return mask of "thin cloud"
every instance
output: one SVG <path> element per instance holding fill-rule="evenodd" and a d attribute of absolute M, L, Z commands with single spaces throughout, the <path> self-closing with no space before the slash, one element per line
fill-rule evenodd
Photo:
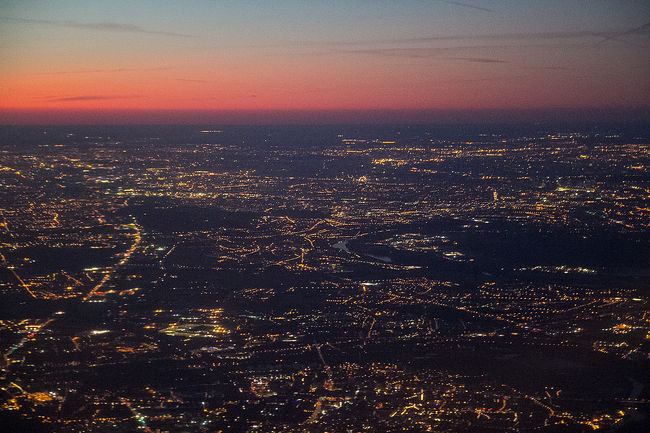
<path fill-rule="evenodd" d="M 425 48 L 379 48 L 375 49 L 369 48 L 370 49 L 346 50 L 334 50 L 329 53 L 336 54 L 363 54 L 375 56 L 396 57 L 419 58 L 427 58 L 441 55 L 442 49 L 436 48 L 431 49 Z M 315 54 L 321 54 L 320 52 Z"/>
<path fill-rule="evenodd" d="M 561 66 L 545 66 L 541 67 L 537 67 L 534 69 L 553 70 L 558 70 L 567 71 L 574 70 L 574 68 L 572 68 Z"/>
<path fill-rule="evenodd" d="M 471 4 L 460 2 L 449 0 L 436 0 L 436 1 L 453 5 L 469 8 L 486 12 L 494 12 L 494 10 L 483 7 L 478 6 Z"/>
<path fill-rule="evenodd" d="M 625 36 L 636 34 L 648 34 L 643 30 L 650 29 L 650 23 L 645 23 L 645 24 L 628 30 L 623 32 L 614 34 L 607 36 L 603 36 L 604 39 L 599 42 L 599 45 L 611 40 L 628 43 L 625 41 L 621 40 L 618 38 Z"/>
<path fill-rule="evenodd" d="M 421 59 L 436 57 L 453 53 L 460 53 L 469 51 L 492 50 L 499 48 L 507 49 L 510 48 L 520 48 L 522 45 L 474 45 L 472 46 L 457 46 L 435 47 L 410 47 L 388 48 L 371 48 L 349 49 L 332 49 L 328 51 L 309 53 L 305 53 L 305 55 L 337 55 L 341 54 L 366 55 L 376 56 Z M 460 60 L 472 62 L 491 63 L 507 63 L 507 61 L 498 59 L 478 57 L 449 57 L 446 59 Z M 539 46 L 537 45 L 527 45 L 530 46 Z"/>
<path fill-rule="evenodd" d="M 498 59 L 487 58 L 465 57 L 453 57 L 448 59 L 459 60 L 476 63 L 510 63 L 509 61 Z"/>
<path fill-rule="evenodd" d="M 156 67 L 158 68 L 118 68 L 106 69 L 84 70 L 57 71 L 47 72 L 41 72 L 33 75 L 58 75 L 81 74 L 113 73 L 138 72 L 144 72 L 159 71 L 168 70 L 171 68 Z"/>
<path fill-rule="evenodd" d="M 433 43 L 478 41 L 489 42 L 505 42 L 514 43 L 523 42 L 575 40 L 573 39 L 615 38 L 622 34 L 611 31 L 579 30 L 573 31 L 559 31 L 524 33 L 519 32 L 513 33 L 467 34 L 436 35 L 410 38 L 401 38 L 366 40 L 343 40 L 321 41 L 299 41 L 284 43 L 261 45 L 217 46 L 213 48 L 223 48 L 254 49 L 284 47 L 328 46 L 335 47 L 348 46 L 355 47 L 386 45 L 422 44 Z"/>
<path fill-rule="evenodd" d="M 432 84 L 449 84 L 458 83 L 481 82 L 490 82 L 508 80 L 518 79 L 525 78 L 529 77 L 526 75 L 510 75 L 506 76 L 491 77 L 481 78 L 469 78 L 465 79 L 461 78 L 450 79 L 440 80 L 433 80 L 429 82 Z"/>
<path fill-rule="evenodd" d="M 194 36 L 173 32 L 153 30 L 148 29 L 132 24 L 127 23 L 105 22 L 82 22 L 71 20 L 50 20 L 34 19 L 11 17 L 0 17 L 0 20 L 5 21 L 30 24 L 41 24 L 59 27 L 69 28 L 84 29 L 103 31 L 121 33 L 151 34 L 168 36 L 173 37 L 190 38 Z"/>
<path fill-rule="evenodd" d="M 576 39 L 598 38 L 615 39 L 623 36 L 637 34 L 642 35 L 646 35 L 650 34 L 647 30 L 650 29 L 650 22 L 643 25 L 621 32 L 598 30 L 583 30 L 561 31 L 538 32 L 526 33 L 521 32 L 505 33 L 477 34 L 465 34 L 437 35 L 414 38 L 399 38 L 382 40 L 366 41 L 332 41 L 331 44 L 352 45 L 377 44 L 424 43 L 431 42 L 462 41 L 471 41 L 475 40 L 488 41 L 504 41 L 521 42 L 551 40 Z"/>
<path fill-rule="evenodd" d="M 61 97 L 45 98 L 50 102 L 66 102 L 89 101 L 100 101 L 105 100 L 126 99 L 137 98 L 140 96 L 133 96 L 135 95 L 127 96 L 113 96 L 91 95 L 84 95 L 80 96 Z"/>
<path fill-rule="evenodd" d="M 207 83 L 212 81 L 200 79 L 177 78 L 174 78 L 175 81 L 189 82 L 194 83 Z"/>
<path fill-rule="evenodd" d="M 519 49 L 526 47 L 565 47 L 569 46 L 584 47 L 594 46 L 588 42 L 606 38 L 614 39 L 624 35 L 637 34 L 645 35 L 650 23 L 622 32 L 584 30 L 572 31 L 562 31 L 527 33 L 461 34 L 450 35 L 430 36 L 415 38 L 400 38 L 380 40 L 354 41 L 304 42 L 302 46 L 329 46 L 328 50 L 317 51 L 303 54 L 304 55 L 362 54 L 389 57 L 426 58 L 438 56 L 444 53 L 457 52 L 465 52 L 474 50 Z M 467 61 L 481 62 L 482 57 L 458 57 Z M 482 45 L 462 45 L 461 42 L 482 41 Z M 444 43 L 456 42 L 459 44 L 449 45 Z M 495 62 L 488 60 L 483 63 Z"/>
<path fill-rule="evenodd" d="M 462 35 L 462 34 L 442 36 L 432 36 L 399 40 L 394 40 L 397 42 L 429 42 L 456 41 L 486 40 L 525 41 L 545 40 L 566 39 L 574 39 L 594 37 L 605 37 L 609 33 L 593 31 L 554 31 L 552 32 L 516 33 L 473 34 Z"/>
<path fill-rule="evenodd" d="M 314 56 L 363 55 L 388 58 L 428 59 L 435 58 L 446 60 L 455 60 L 478 63 L 511 63 L 510 61 L 489 57 L 483 57 L 482 54 L 491 55 L 496 51 L 513 50 L 521 50 L 522 48 L 561 49 L 572 47 L 577 48 L 584 48 L 585 44 L 579 43 L 558 42 L 553 44 L 540 42 L 536 43 L 517 43 L 482 45 L 453 45 L 434 47 L 369 47 L 349 48 L 333 47 L 328 50 L 323 50 L 300 53 L 304 56 Z"/>

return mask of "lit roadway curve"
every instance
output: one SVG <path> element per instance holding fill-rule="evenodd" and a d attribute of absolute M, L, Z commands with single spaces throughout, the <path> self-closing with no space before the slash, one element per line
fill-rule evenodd
<path fill-rule="evenodd" d="M 130 248 L 125 252 L 123 258 L 106 272 L 104 276 L 83 299 L 83 301 L 87 301 L 98 293 L 102 288 L 111 278 L 114 272 L 121 266 L 125 265 L 129 260 L 131 256 L 135 251 L 141 242 L 141 234 L 142 230 L 140 226 L 135 222 L 129 225 L 135 229 L 134 241 Z"/>
<path fill-rule="evenodd" d="M 46 322 L 42 324 L 39 328 L 22 339 L 16 344 L 10 347 L 4 354 L 4 359 L 7 363 L 7 367 L 9 364 L 8 360 L 10 356 L 17 350 L 21 348 L 28 340 L 34 337 L 48 325 L 56 319 L 50 317 Z"/>
<path fill-rule="evenodd" d="M 31 291 L 29 287 L 20 277 L 14 270 L 13 267 L 8 264 L 4 256 L 0 252 L 0 258 L 3 264 L 14 276 L 18 281 L 23 288 L 34 298 L 38 297 Z"/>

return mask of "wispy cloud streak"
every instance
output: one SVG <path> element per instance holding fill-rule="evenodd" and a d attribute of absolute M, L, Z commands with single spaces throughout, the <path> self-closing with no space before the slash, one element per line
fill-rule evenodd
<path fill-rule="evenodd" d="M 311 53 L 313 55 L 364 55 L 405 58 L 422 59 L 437 57 L 444 55 L 453 55 L 453 53 L 472 52 L 476 51 L 500 49 L 521 48 L 521 45 L 467 45 L 465 46 L 427 47 L 419 47 L 373 48 L 373 47 L 354 49 L 332 49 L 328 51 L 323 51 Z M 444 57 L 448 60 L 456 60 L 479 63 L 508 63 L 508 61 L 499 59 L 483 57 L 466 57 Z M 538 45 L 526 45 L 529 46 L 540 46 Z"/>
<path fill-rule="evenodd" d="M 120 33 L 129 33 L 148 34 L 161 35 L 173 37 L 192 38 L 193 36 L 181 33 L 153 30 L 148 29 L 132 24 L 127 23 L 105 22 L 82 22 L 71 20 L 49 20 L 9 17 L 0 17 L 0 21 L 12 22 L 30 24 L 38 24 L 69 28 L 84 29 Z"/>
<path fill-rule="evenodd" d="M 196 79 L 184 78 L 174 78 L 175 81 L 179 81 L 193 83 L 206 83 L 213 82 L 210 80 Z"/>
<path fill-rule="evenodd" d="M 452 57 L 448 59 L 454 60 L 458 60 L 470 62 L 475 63 L 510 63 L 509 61 L 498 59 L 487 58 L 469 57 Z"/>
<path fill-rule="evenodd" d="M 113 100 L 120 99 L 129 99 L 136 98 L 140 97 L 136 95 L 126 96 L 113 96 L 91 95 L 83 95 L 81 96 L 58 97 L 44 98 L 49 102 L 68 102 L 91 101 Z"/>
<path fill-rule="evenodd" d="M 350 47 L 405 45 L 442 43 L 447 42 L 464 42 L 479 41 L 487 43 L 497 42 L 522 43 L 549 41 L 563 41 L 584 39 L 587 43 L 589 39 L 616 38 L 623 34 L 630 34 L 629 31 L 623 32 L 596 30 L 574 30 L 570 31 L 557 31 L 524 33 L 520 32 L 515 33 L 465 34 L 435 35 L 411 38 L 400 38 L 365 40 L 342 40 L 320 41 L 301 41 L 263 45 L 218 46 L 213 48 L 252 49 L 262 49 L 286 47 L 322 47 L 329 46 L 333 47 L 352 46 Z M 634 31 L 642 35 L 645 28 Z"/>
<path fill-rule="evenodd" d="M 440 2 L 472 9 L 478 10 L 486 12 L 494 12 L 494 10 L 483 7 L 477 6 L 472 4 L 460 2 L 449 0 L 435 0 Z"/>
<path fill-rule="evenodd" d="M 36 73 L 33 75 L 61 75 L 84 74 L 118 73 L 137 72 L 143 72 L 162 71 L 172 69 L 165 67 L 160 67 L 156 68 L 118 68 L 98 69 L 80 70 L 60 71 L 44 72 Z"/>
<path fill-rule="evenodd" d="M 599 42 L 599 45 L 611 40 L 615 40 L 621 42 L 627 42 L 620 39 L 619 38 L 626 36 L 637 34 L 646 34 L 648 33 L 643 31 L 650 29 L 650 23 L 646 23 L 642 25 L 628 30 L 620 33 L 613 34 L 607 35 L 603 35 L 604 39 Z"/>

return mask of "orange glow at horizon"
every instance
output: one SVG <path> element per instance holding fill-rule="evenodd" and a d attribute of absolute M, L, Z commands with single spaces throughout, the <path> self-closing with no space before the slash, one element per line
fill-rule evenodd
<path fill-rule="evenodd" d="M 361 110 L 518 110 L 569 108 L 601 108 L 644 109 L 648 107 L 650 59 L 639 47 L 648 42 L 646 33 L 638 30 L 636 4 L 624 2 L 627 9 L 604 4 L 590 9 L 588 17 L 580 7 L 556 4 L 557 10 L 547 10 L 531 0 L 518 3 L 520 9 L 510 9 L 504 0 L 498 15 L 437 2 L 427 6 L 408 0 L 400 4 L 387 4 L 376 14 L 367 2 L 331 9 L 320 4 L 283 0 L 274 5 L 226 5 L 213 2 L 187 10 L 182 2 L 161 10 L 155 2 L 83 2 L 89 7 L 80 9 L 75 0 L 62 0 L 52 4 L 0 6 L 0 35 L 4 60 L 0 65 L 0 110 L 6 113 L 32 112 L 147 111 L 330 111 Z M 565 16 L 575 21 L 568 27 L 557 20 Z"/>

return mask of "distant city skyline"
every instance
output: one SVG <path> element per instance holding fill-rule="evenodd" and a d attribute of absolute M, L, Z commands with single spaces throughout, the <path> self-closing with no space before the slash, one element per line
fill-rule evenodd
<path fill-rule="evenodd" d="M 272 2 L 246 1 L 63 1 L 3 2 L 0 6 L 0 123 L 292 123 L 470 121 L 532 120 L 539 116 L 549 118 L 648 118 L 650 86 L 650 5 L 644 1 L 580 1 L 434 0 L 326 2 L 283 0 Z"/>

